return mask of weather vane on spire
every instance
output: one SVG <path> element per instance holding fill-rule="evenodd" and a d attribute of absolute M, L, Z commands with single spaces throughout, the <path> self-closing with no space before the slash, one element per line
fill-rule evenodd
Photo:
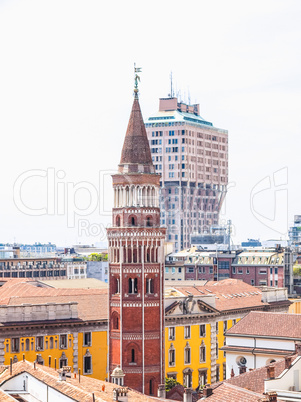
<path fill-rule="evenodd" d="M 134 90 L 134 95 L 137 100 L 138 98 L 138 91 L 139 93 L 138 84 L 138 80 L 140 83 L 140 76 L 136 73 L 138 73 L 142 72 L 142 69 L 138 67 L 136 67 L 136 63 L 134 63 L 134 72 L 135 76 L 134 81 L 135 81 Z"/>

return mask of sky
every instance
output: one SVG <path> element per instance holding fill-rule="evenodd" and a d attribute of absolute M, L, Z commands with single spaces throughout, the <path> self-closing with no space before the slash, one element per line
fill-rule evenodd
<path fill-rule="evenodd" d="M 144 119 L 158 111 L 159 97 L 166 97 L 170 90 L 170 74 L 172 70 L 174 86 L 184 102 L 200 103 L 200 116 L 229 132 L 229 189 L 221 214 L 221 224 L 231 218 L 233 242 L 237 243 L 248 238 L 284 239 L 295 214 L 301 214 L 300 197 L 300 183 L 301 27 L 300 23 L 301 5 L 300 0 L 255 0 L 246 2 L 233 0 L 147 1 L 118 1 L 113 2 L 65 0 L 0 0 L 0 130 L 1 136 L 0 243 L 15 242 L 21 243 L 50 242 L 63 246 L 79 243 L 94 244 L 105 240 L 105 228 L 110 224 L 113 196 L 110 176 L 117 168 L 133 99 L 133 63 L 142 68 L 140 87 L 140 102 Z"/>

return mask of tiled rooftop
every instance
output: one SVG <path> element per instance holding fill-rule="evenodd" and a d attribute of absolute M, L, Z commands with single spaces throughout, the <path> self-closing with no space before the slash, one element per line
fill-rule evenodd
<path fill-rule="evenodd" d="M 216 295 L 216 308 L 220 311 L 225 311 L 246 308 L 255 308 L 257 307 L 262 308 L 269 304 L 261 302 L 262 296 L 260 290 L 240 280 L 234 279 L 227 279 L 216 282 L 214 281 L 208 281 L 202 286 L 199 285 L 193 286 L 193 280 L 190 286 L 184 286 L 180 284 L 176 284 L 172 287 L 185 296 L 191 294 L 195 296 L 210 295 Z"/>
<path fill-rule="evenodd" d="M 252 311 L 240 320 L 237 324 L 227 331 L 227 335 L 251 335 L 271 337 L 292 338 L 301 339 L 301 315 L 296 314 L 292 314 L 272 312 L 260 312 Z"/>
<path fill-rule="evenodd" d="M 33 304 L 56 303 L 64 303 L 73 301 L 78 303 L 78 317 L 82 320 L 98 320 L 107 319 L 108 315 L 108 310 L 107 289 L 71 289 L 38 287 L 27 281 L 22 281 L 13 279 L 5 283 L 0 289 L 0 304 L 9 305 Z M 99 306 L 99 308 L 95 309 L 95 305 Z"/>
<path fill-rule="evenodd" d="M 268 399 L 261 394 L 246 389 L 240 388 L 234 385 L 225 382 L 220 384 L 213 390 L 213 394 L 209 397 L 207 397 L 208 401 L 213 402 L 259 402 L 268 401 Z"/>
<path fill-rule="evenodd" d="M 37 365 L 35 370 L 33 363 L 20 361 L 20 362 L 13 364 L 12 376 L 10 375 L 10 371 L 8 367 L 0 374 L 0 386 L 6 381 L 15 376 L 24 372 L 30 374 L 39 380 L 76 401 L 83 402 L 92 402 L 92 393 L 94 393 L 95 401 L 106 401 L 111 402 L 113 399 L 113 390 L 116 386 L 114 384 L 82 376 L 79 383 L 79 377 L 75 378 L 73 372 L 70 379 L 68 376 L 66 381 L 60 381 L 59 378 L 58 372 L 51 368 L 45 366 Z M 128 393 L 129 400 L 140 402 L 154 400 L 154 398 L 149 397 L 133 390 L 129 390 Z M 2 395 L 0 393 L 1 401 L 10 401 L 13 399 L 2 399 Z M 106 387 L 104 391 L 102 391 L 102 386 Z"/>
<path fill-rule="evenodd" d="M 225 381 L 225 383 L 233 385 L 240 387 L 259 393 L 264 393 L 264 380 L 267 379 L 267 367 L 265 366 L 260 368 L 252 370 L 229 379 Z M 284 371 L 285 367 L 285 359 L 283 358 L 269 365 L 275 367 L 275 377 L 277 377 Z M 299 356 L 295 355 L 292 355 L 292 362 Z"/>

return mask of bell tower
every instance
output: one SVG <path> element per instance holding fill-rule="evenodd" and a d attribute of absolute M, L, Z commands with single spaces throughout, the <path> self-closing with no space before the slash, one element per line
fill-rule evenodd
<path fill-rule="evenodd" d="M 114 202 L 112 227 L 107 230 L 109 246 L 109 369 L 110 377 L 115 367 L 120 367 L 124 374 L 124 385 L 149 395 L 156 395 L 158 385 L 164 383 L 164 305 L 163 301 L 164 285 L 164 249 L 165 229 L 160 227 L 159 190 L 160 184 L 160 175 L 155 173 L 148 141 L 138 99 L 138 76 L 136 73 L 135 81 L 134 100 L 122 151 L 121 158 L 117 174 L 113 175 Z M 141 70 L 135 68 L 135 73 Z"/>

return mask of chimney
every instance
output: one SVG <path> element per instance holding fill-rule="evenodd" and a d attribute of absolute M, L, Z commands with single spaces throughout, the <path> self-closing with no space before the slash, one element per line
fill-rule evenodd
<path fill-rule="evenodd" d="M 245 373 L 247 368 L 245 366 L 241 366 L 239 369 L 239 374 L 241 374 Z"/>
<path fill-rule="evenodd" d="M 185 388 L 184 393 L 183 402 L 192 402 L 192 392 L 193 392 L 192 388 Z"/>
<path fill-rule="evenodd" d="M 208 397 L 212 395 L 213 394 L 213 390 L 211 386 L 209 385 L 211 384 L 206 384 L 205 388 L 203 390 L 203 395 L 204 397 Z"/>
<path fill-rule="evenodd" d="M 231 373 L 231 377 L 232 379 L 235 375 L 233 367 L 232 366 Z"/>
<path fill-rule="evenodd" d="M 158 392 L 157 394 L 158 398 L 162 398 L 165 399 L 166 397 L 165 384 L 160 384 L 158 387 Z"/>
<path fill-rule="evenodd" d="M 301 343 L 299 342 L 295 344 L 295 350 L 299 357 L 300 355 L 301 357 Z"/>
<path fill-rule="evenodd" d="M 267 373 L 268 379 L 274 379 L 275 377 L 275 367 L 273 366 L 267 366 Z"/>
<path fill-rule="evenodd" d="M 62 381 L 66 381 L 66 371 L 63 369 L 61 369 L 58 371 L 59 375 L 59 380 Z"/>
<path fill-rule="evenodd" d="M 285 359 L 285 369 L 289 369 L 291 365 L 292 361 L 292 356 L 286 356 Z"/>
<path fill-rule="evenodd" d="M 277 392 L 273 391 L 270 391 L 263 394 L 266 395 L 268 399 L 269 402 L 277 402 Z"/>

